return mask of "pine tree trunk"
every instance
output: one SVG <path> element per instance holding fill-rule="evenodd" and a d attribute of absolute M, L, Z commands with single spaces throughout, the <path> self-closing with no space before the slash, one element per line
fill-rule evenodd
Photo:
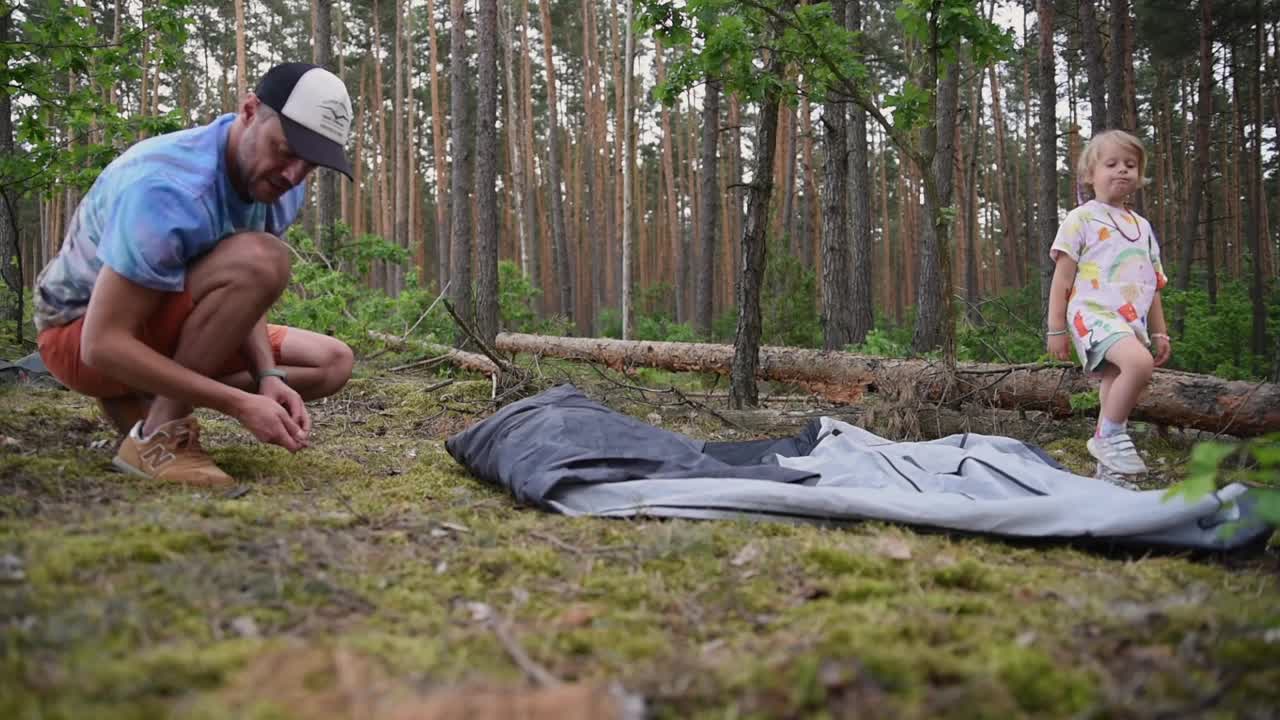
<path fill-rule="evenodd" d="M 975 77 L 974 88 L 970 105 L 974 112 L 973 123 L 971 127 L 971 150 L 968 157 L 967 180 L 968 193 L 964 207 L 966 235 L 966 253 L 964 259 L 964 278 L 967 315 L 971 323 L 976 324 L 983 320 L 978 309 L 979 287 L 978 273 L 977 220 L 977 202 L 980 184 L 978 177 L 979 159 L 981 155 L 983 128 L 982 122 L 984 105 L 981 101 L 981 76 Z M 1004 174 L 998 160 L 997 167 L 997 174 Z M 993 73 L 991 77 L 994 84 L 995 78 Z"/>
<path fill-rule="evenodd" d="M 523 146 L 521 125 L 517 120 L 518 94 L 514 71 L 514 53 L 515 37 L 511 3 L 505 3 L 503 10 L 501 33 L 502 37 L 506 91 L 506 131 L 512 180 L 510 184 L 514 210 L 519 266 L 520 272 L 537 285 L 538 277 L 532 266 L 530 228 L 526 222 L 525 209 L 527 186 L 527 176 L 524 169 Z"/>
<path fill-rule="evenodd" d="M 1251 201 L 1248 230 L 1249 244 L 1252 260 L 1251 302 L 1252 306 L 1252 352 L 1259 363 L 1268 350 L 1266 336 L 1267 311 L 1266 300 L 1268 279 L 1271 273 L 1266 261 L 1267 254 L 1264 250 L 1264 243 L 1270 245 L 1270 239 L 1263 236 L 1265 197 L 1264 193 L 1262 163 L 1262 61 L 1264 34 L 1263 27 L 1263 8 L 1261 0 L 1254 0 L 1255 42 L 1252 72 L 1251 119 L 1254 128 L 1249 166 L 1250 170 L 1249 186 Z M 1255 372 L 1262 369 L 1255 366 Z"/>
<path fill-rule="evenodd" d="M 632 192 L 633 172 L 632 107 L 631 98 L 632 88 L 633 36 L 632 28 L 633 0 L 626 0 L 625 8 L 624 39 L 624 57 L 622 63 L 622 101 L 620 105 L 622 150 L 620 159 L 622 174 L 621 253 L 622 268 L 621 281 L 623 339 L 629 339 L 634 335 L 633 278 L 635 270 L 635 256 L 632 233 Z"/>
<path fill-rule="evenodd" d="M 1047 320 L 1049 288 L 1053 267 L 1047 251 L 1056 235 L 1058 218 L 1057 175 L 1057 160 L 1056 73 L 1053 41 L 1055 16 L 1052 0 L 1037 0 L 1040 38 L 1038 72 L 1039 82 L 1039 117 L 1038 140 L 1040 157 L 1039 168 L 1039 247 L 1046 248 L 1041 254 L 1041 325 Z"/>
<path fill-rule="evenodd" d="M 1209 142 L 1212 117 L 1213 67 L 1212 44 L 1212 0 L 1200 0 L 1201 12 L 1200 47 L 1199 59 L 1200 69 L 1195 125 L 1195 169 L 1190 175 L 1190 186 L 1182 236 L 1181 259 L 1177 280 L 1177 288 L 1184 292 L 1189 289 L 1196 238 L 1199 234 L 1200 209 L 1205 179 L 1209 171 L 1210 150 Z M 1174 327 L 1176 336 L 1182 337 L 1185 325 L 1185 304 L 1180 304 L 1177 309 Z"/>
<path fill-rule="evenodd" d="M 1129 0 L 1110 0 L 1110 59 L 1108 79 L 1108 119 L 1107 126 L 1112 129 L 1129 129 L 1125 122 L 1125 48 L 1126 26 L 1129 13 Z"/>
<path fill-rule="evenodd" d="M 245 38 L 245 23 L 244 0 L 234 0 L 234 4 L 236 23 L 236 98 L 234 102 L 238 104 L 245 95 L 247 90 L 247 68 Z M 145 97 L 145 69 L 143 74 L 144 82 L 144 88 L 141 96 Z"/>
<path fill-rule="evenodd" d="M 1096 0 L 1080 0 L 1081 31 L 1088 81 L 1091 112 L 1091 135 L 1095 135 L 1107 127 L 1106 79 L 1106 70 L 1097 21 Z"/>
<path fill-rule="evenodd" d="M 767 261 L 767 222 L 773 186 L 774 151 L 776 146 L 780 105 L 779 88 L 770 84 L 764 91 L 756 134 L 756 160 L 748 197 L 747 217 L 742 242 L 742 274 L 737 286 L 738 316 L 730 383 L 730 403 L 735 410 L 758 405 L 758 396 L 756 377 L 762 328 L 761 321 L 760 292 Z M 782 52 L 770 52 L 765 72 L 767 77 L 781 78 L 787 66 Z M 793 11 L 795 0 L 783 0 L 781 9 L 785 14 Z"/>
<path fill-rule="evenodd" d="M 601 156 L 608 153 L 605 147 L 605 121 L 604 102 L 599 96 L 599 56 L 593 0 L 583 0 L 583 98 L 585 117 L 587 123 L 583 139 L 586 153 L 585 184 L 589 206 L 583 240 L 588 245 L 588 252 L 592 298 L 589 314 L 593 321 L 592 330 L 598 334 L 601 329 L 600 320 L 605 303 L 607 252 L 610 225 L 605 216 L 607 209 L 605 199 L 607 188 L 606 162 Z"/>
<path fill-rule="evenodd" d="M 874 326 L 873 268 L 874 263 L 870 201 L 872 190 L 868 160 L 868 130 L 867 113 L 863 108 L 855 106 L 851 109 L 849 126 L 850 144 L 850 161 L 849 181 L 852 198 L 849 217 L 852 236 L 851 245 L 852 254 L 849 284 L 849 343 L 861 344 Z M 849 0 L 846 7 L 846 27 L 859 33 L 863 26 L 863 0 Z"/>
<path fill-rule="evenodd" d="M 926 68 L 925 87 L 937 87 L 935 114 L 931 124 L 924 129 L 924 157 L 931 160 L 932 167 L 920 169 L 924 182 L 925 213 L 921 236 L 921 266 L 917 297 L 918 317 L 912 340 L 913 349 L 922 352 L 941 347 L 947 364 L 954 364 L 954 319 L 950 311 L 952 303 L 952 268 L 950 246 L 950 220 L 945 210 L 950 204 L 954 164 L 954 141 L 959 71 L 954 63 L 942 76 L 938 46 L 938 15 L 932 12 L 929 57 Z"/>
<path fill-rule="evenodd" d="M 406 15 L 403 0 L 395 0 L 395 20 L 393 40 L 394 93 L 393 100 L 393 137 L 391 143 L 393 183 L 393 209 L 394 215 L 392 231 L 394 244 L 403 249 L 408 249 L 407 225 L 408 221 L 408 202 L 407 185 L 408 159 L 405 117 L 407 105 L 404 78 L 404 38 L 403 19 Z M 398 294 L 403 285 L 403 268 L 396 264 L 388 264 L 388 286 L 393 295 Z"/>
<path fill-rule="evenodd" d="M 697 143 L 695 139 L 696 127 L 695 113 L 690 97 L 691 93 L 686 93 L 687 106 L 682 114 L 683 121 L 679 137 L 685 186 L 688 190 L 691 224 L 688 229 L 689 237 L 686 243 L 686 255 L 693 261 L 687 264 L 688 275 L 685 279 L 684 290 L 696 324 L 697 306 L 697 286 L 700 265 L 698 240 L 697 235 L 701 226 L 700 206 L 701 202 L 701 187 L 698 183 L 699 173 L 695 156 Z"/>
<path fill-rule="evenodd" d="M 1001 233 L 1005 238 L 1004 247 L 1008 253 L 1006 268 L 1009 282 L 1016 287 L 1022 286 L 1023 272 L 1030 262 L 1030 258 L 1020 261 L 1025 243 L 1019 242 L 1018 231 L 1020 226 L 1017 220 L 1011 196 L 1013 192 L 1013 175 L 1010 171 L 1006 156 L 1006 133 L 1000 97 L 1000 88 L 995 66 L 987 66 L 992 96 L 992 109 L 995 135 L 994 145 L 997 174 L 997 191 L 1000 210 Z"/>
<path fill-rule="evenodd" d="M 433 0 L 426 0 L 426 12 L 429 50 L 433 153 L 435 177 L 435 191 L 434 195 L 437 256 L 438 263 L 437 280 L 441 290 L 447 285 L 451 268 L 451 256 L 450 209 L 449 165 L 446 156 L 445 146 L 446 138 L 445 115 L 442 105 L 438 65 L 438 44 Z"/>
<path fill-rule="evenodd" d="M 337 195 L 337 171 L 326 168 L 317 168 L 313 176 L 317 189 L 317 213 L 318 217 L 317 244 L 327 256 L 333 257 L 334 246 L 332 228 L 338 217 L 340 210 Z M 314 63 L 332 70 L 331 13 L 331 0 L 313 0 L 315 12 L 314 17 Z"/>
<path fill-rule="evenodd" d="M 726 229 L 725 257 L 728 272 L 724 274 L 722 282 L 723 287 L 722 292 L 727 299 L 726 305 L 732 303 L 735 292 L 733 279 L 740 275 L 741 243 L 744 218 L 744 191 L 741 186 L 743 162 L 742 155 L 742 130 L 743 118 L 740 101 L 736 94 L 730 94 L 728 121 L 730 126 L 729 139 L 729 175 L 727 182 L 732 188 L 726 196 L 726 201 L 731 204 L 729 225 Z"/>
<path fill-rule="evenodd" d="M 19 244 L 18 220 L 16 199 L 4 183 L 0 183 L 0 277 L 5 287 L 4 296 L 7 300 L 12 292 L 12 301 L 3 303 L 7 306 L 1 310 L 3 319 L 13 321 L 15 328 L 15 345 L 21 349 L 24 342 L 24 307 L 25 289 L 23 279 L 22 249 Z M 0 157 L 11 157 L 14 151 L 11 98 L 9 93 L 0 91 Z M 0 47 L 9 42 L 12 19 L 12 8 L 0 13 Z"/>
<path fill-rule="evenodd" d="M 360 78 L 360 92 L 353 120 L 353 129 L 356 134 L 353 168 L 354 173 L 352 195 L 351 224 L 353 238 L 358 240 L 365 232 L 364 190 L 365 142 L 367 131 L 365 125 L 365 121 L 369 113 L 369 99 L 367 84 L 367 64 L 368 60 L 367 56 L 361 62 L 358 70 Z"/>
<path fill-rule="evenodd" d="M 466 0 L 450 0 L 450 63 L 451 201 L 450 297 L 456 310 L 464 321 L 470 323 L 474 317 L 472 295 L 472 236 L 470 191 L 472 187 L 474 125 L 470 122 L 468 102 L 468 53 L 466 41 Z M 464 334 L 458 332 L 456 345 L 461 348 L 467 342 Z"/>
<path fill-rule="evenodd" d="M 539 0 L 547 90 L 547 102 L 549 118 L 547 151 L 548 167 L 548 189 L 550 204 L 554 282 L 558 289 L 559 307 L 561 313 L 571 320 L 575 317 L 567 240 L 566 236 L 563 203 L 562 176 L 560 158 L 560 133 L 558 101 L 552 43 L 547 40 L 553 36 L 550 12 L 550 0 Z"/>
<path fill-rule="evenodd" d="M 1218 274 L 1219 270 L 1217 261 L 1218 255 L 1215 239 L 1215 193 L 1211 186 L 1206 189 L 1205 200 L 1206 205 L 1204 227 L 1206 260 L 1207 290 L 1210 313 L 1216 313 L 1218 293 Z M 1221 180 L 1221 176 L 1209 180 L 1216 179 Z"/>
<path fill-rule="evenodd" d="M 701 159 L 700 168 L 700 190 L 697 262 L 695 312 L 695 327 L 703 336 L 710 333 L 713 314 L 714 265 L 718 256 L 717 241 L 720 193 L 718 171 L 719 112 L 721 89 L 718 81 L 708 80 L 704 88 L 704 101 L 702 115 Z"/>
<path fill-rule="evenodd" d="M 377 120 L 379 159 L 376 177 L 380 201 L 374 210 L 377 219 L 378 235 L 386 241 L 394 243 L 395 199 L 392 175 L 395 163 L 395 138 L 388 144 L 382 65 L 382 39 L 379 2 L 374 0 L 374 78 L 375 116 Z M 389 292 L 394 292 L 393 270 L 390 263 L 380 262 L 380 272 L 376 269 L 374 275 L 380 287 Z M 393 101 L 393 112 L 398 116 L 394 109 L 399 104 Z"/>
<path fill-rule="evenodd" d="M 822 259 L 822 319 L 825 350 L 842 349 L 852 342 L 850 295 L 847 290 L 851 279 L 852 252 L 850 247 L 849 210 L 850 193 L 848 179 L 852 162 L 849 156 L 847 112 L 841 98 L 833 97 L 823 107 L 823 125 L 825 129 L 825 157 L 823 190 Z M 846 11 L 844 0 L 832 0 L 833 17 L 844 18 Z"/>
<path fill-rule="evenodd" d="M 665 214 L 671 257 L 674 263 L 674 286 L 675 316 L 676 322 L 683 323 L 688 322 L 688 309 L 684 300 L 683 283 L 686 276 L 688 260 L 681 241 L 683 234 L 679 206 L 680 190 L 676 182 L 676 175 L 674 167 L 672 126 L 669 107 L 663 104 L 660 110 L 662 166 L 665 204 Z M 655 40 L 655 57 L 657 81 L 660 85 L 665 82 L 664 48 L 659 40 Z"/>
<path fill-rule="evenodd" d="M 497 156 L 498 152 L 497 125 L 497 0 L 479 0 L 477 28 L 478 85 L 476 115 L 476 160 L 475 181 L 477 254 L 475 329 L 483 341 L 491 344 L 498 331 L 498 257 Z"/>
<path fill-rule="evenodd" d="M 800 155 L 803 174 L 803 182 L 802 205 L 799 212 L 798 223 L 798 237 L 800 254 L 797 258 L 804 268 L 815 268 L 814 236 L 819 235 L 814 229 L 820 227 L 820 220 L 812 223 L 811 218 L 820 218 L 819 189 L 814 168 L 814 137 L 812 119 L 812 109 L 808 96 L 801 97 L 800 126 L 799 130 L 801 141 Z M 722 226 L 727 227 L 728 203 L 723 204 Z"/>
<path fill-rule="evenodd" d="M 528 233 L 530 247 L 527 273 L 539 289 L 548 286 L 542 281 L 543 267 L 551 252 L 542 248 L 549 234 L 540 228 L 549 227 L 549 222 L 544 223 L 538 222 L 537 208 L 540 201 L 537 191 L 537 167 L 534 134 L 535 127 L 532 92 L 532 52 L 529 37 L 529 0 L 521 0 L 521 11 L 520 95 L 523 101 L 523 115 L 518 127 L 522 129 L 519 140 L 523 162 L 523 173 L 521 181 L 524 187 L 524 224 Z M 546 312 L 547 298 L 546 294 L 539 294 L 537 305 L 542 312 Z"/>

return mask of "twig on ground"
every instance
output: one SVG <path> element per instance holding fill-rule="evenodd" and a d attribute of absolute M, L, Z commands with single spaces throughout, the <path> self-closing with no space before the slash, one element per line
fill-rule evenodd
<path fill-rule="evenodd" d="M 537 684 L 544 687 L 555 687 L 561 685 L 561 681 L 529 656 L 510 633 L 506 627 L 508 623 L 504 620 L 497 618 L 489 620 L 488 625 L 513 661 L 527 676 Z"/>
<path fill-rule="evenodd" d="M 420 316 L 417 320 L 401 337 L 402 342 L 409 337 L 423 320 L 446 295 L 451 284 L 452 280 L 445 283 L 445 285 L 438 296 Z"/>
<path fill-rule="evenodd" d="M 446 356 L 436 356 L 390 368 L 387 372 L 395 372 L 420 368 L 431 368 L 446 361 L 449 358 Z"/>
<path fill-rule="evenodd" d="M 336 491 L 335 495 L 344 508 L 356 518 L 358 523 L 364 525 L 371 525 L 370 519 L 365 515 L 356 510 L 351 504 L 349 498 L 344 494 Z"/>
<path fill-rule="evenodd" d="M 678 389 L 672 386 L 669 391 L 673 393 L 684 403 L 700 409 L 715 417 L 726 424 L 748 434 L 754 434 L 754 431 L 727 417 L 713 408 L 700 402 L 691 399 Z"/>
<path fill-rule="evenodd" d="M 425 393 L 430 393 L 448 386 L 454 383 L 456 379 L 450 378 L 429 386 L 422 391 Z"/>
<path fill-rule="evenodd" d="M 480 349 L 502 372 L 513 372 L 512 366 L 506 361 L 499 358 L 496 353 L 478 334 L 456 311 L 448 300 L 444 300 L 444 305 L 459 327 Z"/>
<path fill-rule="evenodd" d="M 614 554 L 625 554 L 630 552 L 635 548 L 629 547 L 605 547 L 583 548 L 573 545 L 551 534 L 535 531 L 528 533 L 531 537 L 542 540 L 560 549 L 575 555 L 582 556 Z"/>

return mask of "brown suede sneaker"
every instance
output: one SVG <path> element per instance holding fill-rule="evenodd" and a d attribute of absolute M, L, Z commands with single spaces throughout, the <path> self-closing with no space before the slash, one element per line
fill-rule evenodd
<path fill-rule="evenodd" d="M 188 416 L 159 426 L 145 442 L 139 435 L 141 422 L 135 426 L 124 439 L 112 464 L 121 471 L 141 477 L 204 487 L 231 487 L 236 481 L 220 469 L 204 451 L 199 442 L 199 426 L 196 418 Z"/>

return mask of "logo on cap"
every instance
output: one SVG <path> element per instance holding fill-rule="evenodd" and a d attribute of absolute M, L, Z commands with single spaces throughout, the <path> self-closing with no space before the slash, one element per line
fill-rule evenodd
<path fill-rule="evenodd" d="M 349 133 L 350 116 L 347 105 L 340 100 L 332 99 L 320 102 L 318 107 L 322 112 L 320 121 L 329 127 L 332 132 L 345 136 Z"/>

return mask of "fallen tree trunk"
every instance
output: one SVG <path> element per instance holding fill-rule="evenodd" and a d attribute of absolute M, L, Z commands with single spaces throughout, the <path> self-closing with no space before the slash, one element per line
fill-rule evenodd
<path fill-rule="evenodd" d="M 409 348 L 440 358 L 456 367 L 493 376 L 500 374 L 500 370 L 494 362 L 484 355 L 462 351 L 447 346 L 408 339 L 384 333 L 369 331 L 368 336 L 383 343 L 391 350 L 401 350 Z"/>
<path fill-rule="evenodd" d="M 907 418 L 887 407 L 868 408 L 852 407 L 835 409 L 789 410 L 763 408 L 744 410 L 717 408 L 714 414 L 726 423 L 749 432 L 771 436 L 791 435 L 797 433 L 814 420 L 825 416 L 851 423 L 883 436 L 901 439 L 934 439 L 960 433 L 973 433 L 1028 438 L 1043 436 L 1048 439 L 1056 434 L 1051 427 L 1061 423 L 1046 422 L 1050 419 L 1042 413 L 1029 414 L 1011 410 L 965 407 L 959 410 L 927 405 Z"/>
<path fill-rule="evenodd" d="M 961 402 L 984 403 L 997 408 L 1046 411 L 1062 417 L 1071 413 L 1070 396 L 1098 387 L 1076 367 L 1057 364 L 1002 365 L 970 363 L 960 364 L 953 375 L 940 363 L 923 360 L 879 358 L 843 352 L 762 346 L 757 374 L 760 379 L 794 384 L 833 402 L 854 404 L 869 392 L 877 392 L 901 402 L 917 401 L 959 407 Z M 1210 376 L 1158 369 L 1131 416 L 1135 419 L 1166 425 L 1248 436 L 1280 430 L 1280 384 L 1229 381 Z M 495 347 L 502 352 L 534 354 L 599 363 L 618 370 L 634 367 L 652 367 L 676 371 L 730 373 L 734 347 L 716 344 L 633 341 L 501 333 Z"/>

